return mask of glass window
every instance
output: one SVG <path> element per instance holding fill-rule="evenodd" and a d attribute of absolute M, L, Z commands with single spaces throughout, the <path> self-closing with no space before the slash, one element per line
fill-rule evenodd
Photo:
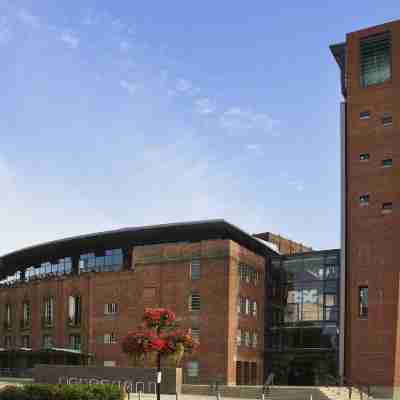
<path fill-rule="evenodd" d="M 364 194 L 364 195 L 359 196 L 359 203 L 361 206 L 365 206 L 369 204 L 370 196 L 368 194 Z"/>
<path fill-rule="evenodd" d="M 119 313 L 118 312 L 118 304 L 114 303 L 106 303 L 104 307 L 104 314 L 108 315 L 113 314 Z"/>
<path fill-rule="evenodd" d="M 249 298 L 245 298 L 245 314 L 248 315 L 250 314 L 250 300 Z"/>
<path fill-rule="evenodd" d="M 258 302 L 254 301 L 252 303 L 252 315 L 255 317 L 257 317 L 258 310 L 257 303 Z"/>
<path fill-rule="evenodd" d="M 393 163 L 392 159 L 386 159 L 382 160 L 382 167 L 392 167 Z"/>
<path fill-rule="evenodd" d="M 251 344 L 250 333 L 247 329 L 245 332 L 245 339 L 244 343 L 246 347 L 247 346 L 249 347 Z"/>
<path fill-rule="evenodd" d="M 70 348 L 74 350 L 80 350 L 81 348 L 81 336 L 79 335 L 74 334 L 69 336 L 69 340 Z"/>
<path fill-rule="evenodd" d="M 241 346 L 242 342 L 242 330 L 239 328 L 237 331 L 237 339 L 236 337 L 237 345 L 240 346 Z"/>
<path fill-rule="evenodd" d="M 255 349 L 258 345 L 258 334 L 257 332 L 253 332 L 252 339 L 252 345 Z"/>
<path fill-rule="evenodd" d="M 68 321 L 70 325 L 80 325 L 81 321 L 81 297 L 79 296 L 70 296 L 68 302 L 68 316 L 69 320 Z"/>
<path fill-rule="evenodd" d="M 381 84 L 391 79 L 391 33 L 389 32 L 373 35 L 360 40 L 360 63 L 361 75 L 360 73 L 362 87 L 367 87 L 371 85 Z"/>
<path fill-rule="evenodd" d="M 190 295 L 189 302 L 189 310 L 192 311 L 200 311 L 200 295 L 196 293 L 194 293 Z"/>
<path fill-rule="evenodd" d="M 393 203 L 391 202 L 386 202 L 382 204 L 382 213 L 388 214 L 386 213 L 391 213 L 393 208 Z"/>
<path fill-rule="evenodd" d="M 113 331 L 112 333 L 106 334 L 104 336 L 104 344 L 113 344 L 117 343 L 117 339 L 115 334 Z"/>
<path fill-rule="evenodd" d="M 201 266 L 200 259 L 198 258 L 193 258 L 190 264 L 190 274 L 191 280 L 196 280 L 200 279 L 201 275 Z"/>
<path fill-rule="evenodd" d="M 385 114 L 382 118 L 382 123 L 384 127 L 391 126 L 393 122 L 393 120 L 392 115 L 388 114 Z"/>
<path fill-rule="evenodd" d="M 370 112 L 368 111 L 361 111 L 359 115 L 360 119 L 369 119 L 370 117 Z"/>
<path fill-rule="evenodd" d="M 370 158 L 370 154 L 368 153 L 361 153 L 359 157 L 360 161 L 368 161 Z"/>
<path fill-rule="evenodd" d="M 187 375 L 190 377 L 198 377 L 199 375 L 199 362 L 197 361 L 189 361 L 191 362 L 187 362 Z"/>
<path fill-rule="evenodd" d="M 23 304 L 23 321 L 24 323 L 28 323 L 31 321 L 32 315 L 31 304 L 29 301 L 25 301 Z"/>
<path fill-rule="evenodd" d="M 198 327 L 192 327 L 191 329 L 191 333 L 193 340 L 197 342 L 198 343 L 200 343 L 200 328 Z"/>
<path fill-rule="evenodd" d="M 359 316 L 363 318 L 367 318 L 368 316 L 368 287 L 360 287 L 359 290 Z"/>
<path fill-rule="evenodd" d="M 43 314 L 44 324 L 47 325 L 51 325 L 53 324 L 54 316 L 54 298 L 52 297 L 46 297 L 48 298 L 44 298 L 43 305 Z"/>

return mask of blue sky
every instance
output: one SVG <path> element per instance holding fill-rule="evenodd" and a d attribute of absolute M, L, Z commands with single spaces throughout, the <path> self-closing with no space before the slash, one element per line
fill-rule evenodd
<path fill-rule="evenodd" d="M 329 44 L 344 40 L 345 33 L 398 18 L 398 1 L 386 1 L 377 7 L 373 1 L 244 2 L 220 1 L 185 2 L 77 1 L 0 1 L 1 98 L 0 139 L 0 219 L 1 229 L 0 254 L 31 244 L 72 235 L 122 227 L 211 218 L 224 218 L 250 232 L 273 231 L 318 248 L 331 248 L 339 246 L 339 104 L 341 100 L 338 69 L 328 49 Z"/>

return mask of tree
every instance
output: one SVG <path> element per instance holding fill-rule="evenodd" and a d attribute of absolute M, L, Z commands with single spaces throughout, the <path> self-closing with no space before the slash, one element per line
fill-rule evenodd
<path fill-rule="evenodd" d="M 157 399 L 160 400 L 161 366 L 161 358 L 174 357 L 177 366 L 185 353 L 191 353 L 197 348 L 197 344 L 193 339 L 190 333 L 180 329 L 176 320 L 176 315 L 168 309 L 162 308 L 146 308 L 143 317 L 143 324 L 134 331 L 129 332 L 123 339 L 121 343 L 122 351 L 127 354 L 135 361 L 149 359 L 152 355 L 156 355 L 157 369 Z"/>

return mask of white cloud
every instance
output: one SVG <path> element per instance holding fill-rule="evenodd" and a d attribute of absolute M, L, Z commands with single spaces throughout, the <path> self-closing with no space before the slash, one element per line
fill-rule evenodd
<path fill-rule="evenodd" d="M 40 21 L 39 17 L 34 15 L 28 11 L 24 9 L 22 9 L 17 12 L 17 18 L 23 23 L 33 28 L 39 28 L 40 26 Z"/>
<path fill-rule="evenodd" d="M 254 111 L 250 109 L 245 109 L 238 107 L 232 107 L 224 112 L 220 117 L 220 125 L 224 128 L 231 131 L 241 131 L 256 130 L 269 133 L 275 136 L 277 133 L 275 129 L 279 122 L 265 113 L 259 113 Z"/>
<path fill-rule="evenodd" d="M 119 83 L 122 88 L 128 91 L 128 93 L 132 95 L 136 92 L 137 88 L 137 85 L 134 84 L 125 80 L 120 80 L 120 82 Z"/>
<path fill-rule="evenodd" d="M 60 40 L 64 42 L 68 47 L 72 49 L 76 49 L 79 45 L 80 40 L 78 36 L 72 33 L 68 32 L 62 32 L 60 36 Z"/>
<path fill-rule="evenodd" d="M 183 79 L 178 79 L 176 83 L 176 90 L 180 92 L 186 93 L 191 91 L 193 87 L 193 85 L 189 80 Z"/>
<path fill-rule="evenodd" d="M 196 112 L 203 115 L 212 114 L 216 111 L 216 107 L 215 102 L 211 100 L 208 98 L 200 98 L 195 101 L 195 108 Z"/>

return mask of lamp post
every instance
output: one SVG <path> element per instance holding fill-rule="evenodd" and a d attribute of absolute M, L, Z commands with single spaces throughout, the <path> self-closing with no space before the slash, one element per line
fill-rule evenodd
<path fill-rule="evenodd" d="M 161 353 L 159 350 L 157 353 L 157 375 L 156 392 L 157 400 L 160 400 L 160 391 L 162 375 L 161 368 Z M 161 329 L 159 324 L 157 327 L 157 335 L 159 338 Z"/>

